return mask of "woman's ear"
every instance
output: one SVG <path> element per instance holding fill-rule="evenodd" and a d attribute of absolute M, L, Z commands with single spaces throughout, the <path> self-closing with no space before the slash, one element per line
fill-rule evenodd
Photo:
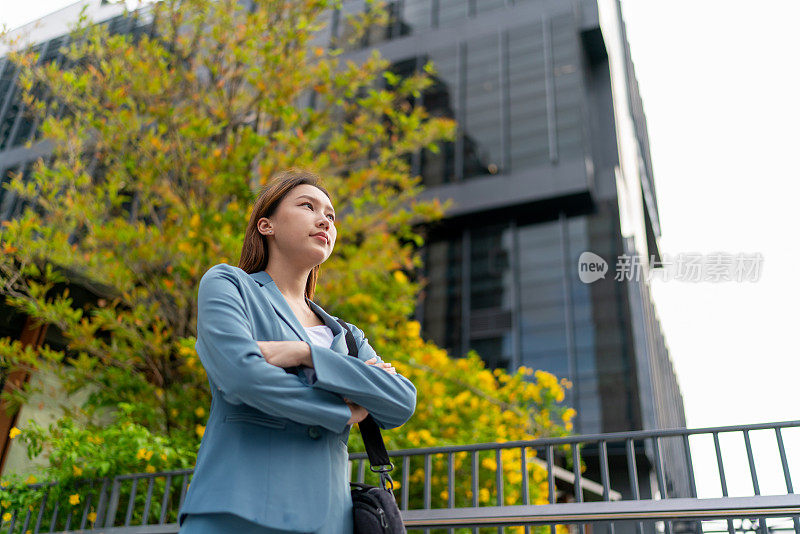
<path fill-rule="evenodd" d="M 258 220 L 256 225 L 258 232 L 264 235 L 269 235 L 273 234 L 272 225 L 268 218 L 263 217 Z"/>

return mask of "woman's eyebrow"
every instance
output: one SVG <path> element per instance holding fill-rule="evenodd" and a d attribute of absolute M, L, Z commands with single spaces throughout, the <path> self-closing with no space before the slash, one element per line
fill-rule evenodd
<path fill-rule="evenodd" d="M 318 200 L 313 197 L 308 195 L 302 194 L 295 198 L 298 199 L 299 199 L 304 197 L 312 200 L 313 201 L 318 202 L 316 201 Z M 335 210 L 334 209 L 329 207 L 328 209 L 335 214 Z"/>

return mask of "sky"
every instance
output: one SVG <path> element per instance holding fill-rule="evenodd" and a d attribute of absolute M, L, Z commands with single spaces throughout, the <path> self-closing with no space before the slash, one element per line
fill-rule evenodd
<path fill-rule="evenodd" d="M 764 257 L 758 282 L 691 283 L 674 280 L 653 280 L 653 297 L 684 399 L 688 428 L 800 419 L 797 390 L 800 373 L 800 349 L 797 342 L 800 295 L 798 221 L 800 202 L 800 170 L 796 156 L 800 150 L 800 75 L 796 65 L 800 41 L 795 22 L 800 19 L 800 1 L 678 0 L 623 0 L 623 13 L 647 121 L 662 234 L 660 251 L 673 257 L 682 252 L 761 253 Z M 753 433 L 755 452 L 763 494 L 784 492 L 773 433 Z M 731 494 L 751 491 L 742 437 L 726 436 L 731 454 L 725 458 L 738 467 L 726 466 L 726 475 L 741 475 Z M 705 461 L 694 461 L 703 490 L 720 495 L 711 441 L 705 444 Z M 796 488 L 800 471 L 800 429 L 784 431 Z"/>
<path fill-rule="evenodd" d="M 800 369 L 800 348 L 795 337 L 800 329 L 800 243 L 796 237 L 800 207 L 800 174 L 797 155 L 800 151 L 800 76 L 798 68 L 800 4 L 797 0 L 670 0 L 623 0 L 623 12 L 648 127 L 662 234 L 660 241 L 662 254 L 673 256 L 688 252 L 762 253 L 761 274 L 757 282 L 689 282 L 652 280 L 653 298 L 684 399 L 687 422 L 689 428 L 800 419 L 796 390 Z M 764 494 L 783 492 L 773 435 L 761 432 L 752 434 Z M 0 23 L 14 28 L 73 2 L 62 0 L 44 0 L 22 3 L 0 0 Z M 705 456 L 703 461 L 695 460 L 700 491 L 718 495 L 714 456 Z M 784 432 L 793 473 L 800 473 L 800 428 Z M 739 464 L 727 474 L 744 479 L 731 483 L 731 495 L 750 489 L 746 464 Z M 741 441 L 722 436 L 723 449 L 743 452 Z"/>

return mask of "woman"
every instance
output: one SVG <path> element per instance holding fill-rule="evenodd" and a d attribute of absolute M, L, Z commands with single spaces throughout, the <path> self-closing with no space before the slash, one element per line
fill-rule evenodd
<path fill-rule="evenodd" d="M 233 533 L 270 534 L 296 532 L 323 534 L 351 534 L 353 530 L 352 505 L 349 486 L 347 442 L 351 426 L 370 414 L 382 429 L 396 428 L 411 418 L 416 406 L 416 387 L 374 352 L 362 330 L 347 322 L 358 347 L 358 358 L 349 356 L 343 327 L 312 300 L 320 264 L 330 256 L 336 239 L 335 215 L 330 196 L 313 173 L 291 169 L 280 173 L 255 201 L 246 232 L 239 267 L 219 263 L 206 272 L 199 283 L 196 350 L 208 376 L 212 394 L 210 414 L 200 446 L 192 480 L 179 513 L 180 534 Z"/>

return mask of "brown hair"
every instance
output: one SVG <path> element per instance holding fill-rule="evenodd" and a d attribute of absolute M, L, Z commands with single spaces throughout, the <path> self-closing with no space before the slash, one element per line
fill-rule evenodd
<path fill-rule="evenodd" d="M 322 185 L 319 176 L 307 170 L 295 168 L 289 168 L 274 175 L 255 200 L 249 222 L 246 229 L 238 267 L 242 269 L 249 274 L 265 269 L 268 262 L 268 254 L 267 237 L 258 232 L 257 225 L 258 220 L 263 217 L 269 217 L 273 214 L 284 197 L 295 187 L 302 184 L 308 184 L 317 187 L 330 199 L 330 194 Z M 310 271 L 306 284 L 305 296 L 312 301 L 318 276 L 319 264 Z"/>

